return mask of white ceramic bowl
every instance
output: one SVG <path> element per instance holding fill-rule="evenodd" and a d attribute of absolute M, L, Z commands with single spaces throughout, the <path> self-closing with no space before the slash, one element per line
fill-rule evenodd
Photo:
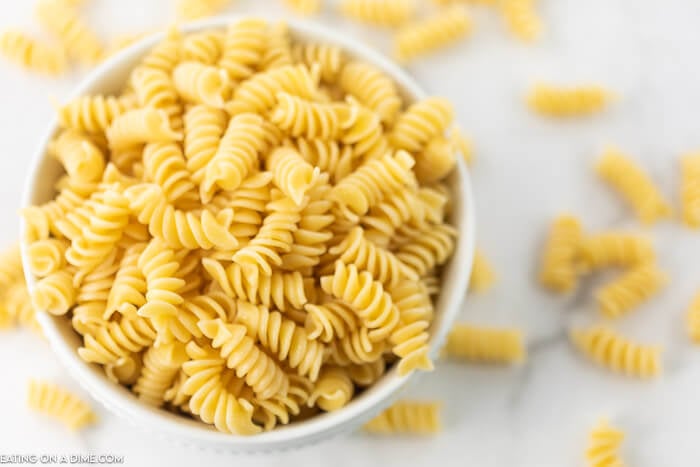
<path fill-rule="evenodd" d="M 221 433 L 200 422 L 143 404 L 128 390 L 109 381 L 99 366 L 86 363 L 76 353 L 82 342 L 66 317 L 57 317 L 42 312 L 37 315 L 46 336 L 55 352 L 73 377 L 97 400 L 118 416 L 126 418 L 138 427 L 194 446 L 241 452 L 265 451 L 294 448 L 313 443 L 356 428 L 378 414 L 390 404 L 416 375 L 401 378 L 394 367 L 378 382 L 355 398 L 341 410 L 316 416 L 309 419 L 254 436 L 246 437 Z M 436 316 L 430 336 L 431 356 L 436 357 L 457 314 L 466 292 L 473 258 L 475 235 L 474 206 L 466 164 L 458 157 L 458 165 L 450 181 L 454 196 L 451 222 L 459 229 L 460 235 L 453 258 L 444 270 L 442 290 L 436 308 Z M 357 42 L 340 34 L 308 22 L 289 20 L 288 24 L 292 35 L 297 38 L 338 45 L 350 55 L 369 62 L 381 69 L 394 79 L 407 99 L 413 101 L 426 97 L 424 91 L 400 68 L 385 57 Z M 150 48 L 163 38 L 163 34 L 157 34 L 138 43 L 106 61 L 91 73 L 76 90 L 73 97 L 89 94 L 114 93 L 121 89 L 129 73 Z M 36 151 L 24 192 L 23 205 L 27 206 L 46 202 L 54 197 L 53 185 L 63 171 L 56 161 L 46 156 L 46 148 L 57 127 L 55 119 L 49 126 Z M 207 20 L 184 26 L 182 32 L 190 32 L 211 28 L 222 28 L 241 18 L 226 17 Z M 27 282 L 31 291 L 36 281 L 28 272 Z M 25 249 L 22 249 L 25 271 L 29 271 Z"/>

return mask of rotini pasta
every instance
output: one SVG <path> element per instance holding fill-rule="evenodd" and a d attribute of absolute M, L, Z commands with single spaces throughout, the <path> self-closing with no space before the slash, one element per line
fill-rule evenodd
<path fill-rule="evenodd" d="M 443 98 L 429 98 L 412 105 L 402 114 L 398 118 L 390 136 L 391 143 L 398 148 L 413 152 L 417 152 L 423 149 L 430 140 L 442 134 L 448 127 L 453 119 L 453 109 L 451 104 Z"/>
<path fill-rule="evenodd" d="M 352 95 L 360 102 L 376 113 L 384 123 L 392 124 L 401 107 L 401 101 L 395 84 L 389 77 L 373 66 L 360 61 L 352 61 L 344 66 L 338 83 L 345 92 Z"/>
<path fill-rule="evenodd" d="M 502 14 L 508 29 L 514 36 L 523 41 L 528 42 L 534 41 L 540 35 L 542 27 L 540 19 L 535 10 L 535 0 L 502 0 L 500 5 Z"/>
<path fill-rule="evenodd" d="M 262 59 L 261 69 L 267 70 L 291 65 L 293 62 L 291 42 L 287 25 L 283 22 L 277 22 L 270 30 L 267 47 Z"/>
<path fill-rule="evenodd" d="M 395 434 L 431 435 L 441 431 L 440 410 L 442 404 L 436 403 L 421 402 L 411 401 L 399 401 L 384 411 L 379 415 L 364 425 L 364 430 L 370 433 L 386 435 Z"/>
<path fill-rule="evenodd" d="M 311 71 L 315 66 L 319 66 L 320 78 L 327 83 L 335 83 L 339 75 L 344 68 L 345 58 L 343 51 L 338 47 L 324 44 L 310 43 L 296 43 L 291 49 L 291 57 L 295 62 L 304 64 Z"/>
<path fill-rule="evenodd" d="M 66 61 L 65 54 L 62 48 L 53 47 L 43 43 L 18 30 L 5 30 L 0 36 L 0 53 L 9 60 L 29 70 L 50 75 L 57 75 L 63 72 L 66 67 Z"/>
<path fill-rule="evenodd" d="M 69 55 L 86 64 L 93 64 L 99 61 L 103 53 L 103 48 L 97 35 L 78 16 L 76 11 L 61 0 L 41 0 L 38 5 L 36 11 L 37 18 L 43 27 L 58 37 L 63 43 Z"/>
<path fill-rule="evenodd" d="M 309 405 L 315 404 L 324 411 L 328 412 L 337 410 L 345 406 L 350 400 L 354 393 L 354 387 L 353 383 L 345 369 L 338 367 L 326 367 L 319 377 L 308 400 Z"/>
<path fill-rule="evenodd" d="M 616 428 L 610 426 L 607 420 L 603 419 L 591 430 L 589 437 L 589 444 L 585 454 L 587 460 L 590 467 L 623 467 L 623 462 L 619 453 L 620 447 L 624 439 L 624 433 Z"/>
<path fill-rule="evenodd" d="M 522 362 L 526 356 L 526 350 L 524 345 L 522 332 L 516 329 L 508 329 L 486 328 L 465 324 L 455 324 L 449 334 L 446 346 L 448 356 L 475 362 L 511 364 Z"/>
<path fill-rule="evenodd" d="M 228 27 L 224 39 L 224 46 L 222 55 L 218 65 L 225 70 L 233 81 L 238 81 L 250 77 L 254 72 L 254 67 L 261 63 L 267 43 L 267 25 L 264 21 L 256 19 L 244 19 Z"/>
<path fill-rule="evenodd" d="M 217 67 L 196 62 L 182 62 L 176 66 L 173 72 L 173 81 L 176 89 L 183 100 L 197 104 L 204 104 L 216 108 L 223 108 L 225 102 L 229 99 L 231 90 L 228 75 Z"/>
<path fill-rule="evenodd" d="M 66 104 L 58 109 L 58 119 L 62 127 L 74 129 L 91 133 L 96 133 L 105 132 L 116 118 L 128 111 L 132 106 L 130 102 L 116 97 L 108 96 L 87 96 L 78 98 Z"/>
<path fill-rule="evenodd" d="M 496 275 L 488 259 L 481 250 L 477 249 L 475 252 L 469 286 L 471 291 L 479 293 L 486 291 L 492 287 L 496 280 Z"/>
<path fill-rule="evenodd" d="M 281 129 L 288 132 L 295 137 L 304 137 L 310 139 L 316 138 L 325 139 L 334 139 L 339 135 L 342 121 L 348 110 L 345 105 L 334 103 L 328 104 L 308 101 L 285 92 L 281 92 L 276 95 L 278 103 L 270 115 L 270 121 Z"/>
<path fill-rule="evenodd" d="M 608 318 L 615 318 L 627 313 L 652 297 L 667 281 L 667 276 L 654 265 L 642 265 L 629 270 L 617 279 L 602 287 L 596 292 L 595 296 L 599 306 L 599 311 Z"/>
<path fill-rule="evenodd" d="M 610 101 L 612 95 L 601 86 L 582 86 L 570 88 L 560 88 L 552 85 L 538 84 L 532 88 L 527 97 L 527 103 L 532 110 L 543 115 L 559 117 L 585 116 L 601 112 Z"/>
<path fill-rule="evenodd" d="M 578 219 L 570 215 L 561 215 L 555 219 L 551 226 L 544 248 L 540 273 L 540 282 L 546 287 L 558 292 L 569 292 L 576 286 L 578 278 L 577 263 L 577 258 L 582 239 L 582 228 Z"/>
<path fill-rule="evenodd" d="M 132 146 L 144 143 L 153 143 L 178 141 L 182 139 L 182 134 L 171 128 L 168 115 L 165 111 L 154 109 L 156 108 L 145 108 L 143 109 L 130 111 L 119 116 L 113 121 L 106 133 L 110 146 L 115 150 Z"/>
<path fill-rule="evenodd" d="M 456 152 L 452 142 L 443 137 L 436 137 L 429 141 L 422 152 L 417 155 L 416 160 L 416 164 L 414 170 L 418 179 L 422 183 L 431 183 L 444 178 L 453 170 L 456 164 Z"/>
<path fill-rule="evenodd" d="M 191 61 L 196 61 L 208 65 L 215 65 L 221 56 L 223 50 L 224 34 L 216 30 L 207 30 L 189 35 L 183 40 L 182 49 L 182 55 L 184 60 Z"/>
<path fill-rule="evenodd" d="M 178 131 L 182 129 L 182 116 L 183 110 L 178 93 L 172 78 L 168 72 L 155 67 L 138 67 L 132 74 L 131 80 L 138 101 L 141 106 L 162 110 L 168 115 L 171 128 Z"/>
<path fill-rule="evenodd" d="M 410 20 L 413 16 L 416 10 L 416 3 L 411 0 L 343 0 L 340 5 L 340 10 L 342 14 L 358 21 L 381 26 L 400 26 Z"/>
<path fill-rule="evenodd" d="M 183 363 L 187 362 L 187 357 L 184 346 L 178 342 L 157 347 L 152 347 L 144 354 L 143 361 L 143 368 L 134 386 L 134 391 L 142 401 L 150 405 L 158 407 L 164 403 L 164 395 L 178 374 Z"/>
<path fill-rule="evenodd" d="M 599 234 L 591 235 L 584 237 L 580 245 L 578 256 L 578 262 L 583 271 L 588 271 L 610 266 L 623 267 L 639 266 L 648 263 L 653 263 L 656 255 L 650 239 L 646 236 L 620 232 L 605 232 Z"/>
<path fill-rule="evenodd" d="M 307 191 L 312 185 L 315 179 L 319 175 L 319 171 L 312 166 L 307 162 L 294 150 L 286 147 L 282 147 L 273 151 L 268 157 L 266 163 L 267 168 L 273 175 L 273 179 L 276 185 L 281 189 L 283 193 L 294 201 L 297 205 L 301 204 Z"/>
<path fill-rule="evenodd" d="M 60 421 L 72 430 L 78 430 L 96 421 L 96 416 L 88 404 L 72 393 L 65 389 L 55 384 L 37 380 L 30 380 L 28 388 L 27 403 L 30 408 L 36 411 L 44 413 Z"/>
<path fill-rule="evenodd" d="M 99 148 L 88 138 L 76 130 L 64 130 L 51 145 L 50 150 L 54 155 L 62 164 L 70 177 L 79 181 L 88 183 L 98 181 L 101 177 L 105 168 L 104 156 Z"/>
<path fill-rule="evenodd" d="M 400 62 L 406 62 L 434 50 L 445 47 L 458 41 L 469 34 L 472 28 L 472 22 L 466 10 L 460 6 L 451 6 L 425 19 L 408 24 L 399 29 L 394 40 L 394 55 Z"/>

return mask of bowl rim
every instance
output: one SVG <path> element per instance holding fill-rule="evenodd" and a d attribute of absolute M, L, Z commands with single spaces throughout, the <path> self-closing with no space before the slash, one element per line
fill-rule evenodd
<path fill-rule="evenodd" d="M 370 388 L 342 409 L 252 436 L 242 436 L 218 432 L 209 425 L 182 417 L 140 402 L 126 388 L 116 385 L 94 370 L 94 365 L 83 361 L 63 336 L 56 317 L 44 312 L 37 312 L 37 318 L 51 347 L 63 365 L 83 389 L 115 415 L 149 431 L 186 442 L 237 452 L 271 451 L 299 447 L 320 441 L 350 430 L 369 420 L 390 404 L 406 386 L 418 376 L 419 371 L 403 377 L 398 375 L 395 366 Z M 459 266 L 459 273 L 453 275 L 457 283 L 450 286 L 448 297 L 441 294 L 438 306 L 443 314 L 444 324 L 431 333 L 429 342 L 431 356 L 437 357 L 451 325 L 456 319 L 462 301 L 466 294 L 473 261 L 476 235 L 474 201 L 468 169 L 463 159 L 458 157 L 456 169 L 453 174 L 460 181 L 451 185 L 459 188 L 460 202 L 453 203 L 461 218 L 460 233 L 452 260 Z M 350 54 L 377 67 L 389 76 L 414 100 L 425 99 L 427 95 L 411 76 L 391 60 L 358 40 L 309 21 L 293 19 L 265 18 L 259 15 L 226 15 L 176 26 L 184 34 L 215 28 L 222 28 L 246 18 L 258 18 L 284 21 L 292 34 L 301 35 L 323 43 L 337 45 Z M 167 35 L 165 30 L 146 37 L 109 58 L 88 74 L 68 97 L 72 99 L 87 94 L 105 80 L 112 70 L 143 55 Z M 32 206 L 42 168 L 47 159 L 46 148 L 58 128 L 58 119 L 54 116 L 34 152 L 22 195 L 22 207 Z M 21 250 L 27 284 L 31 293 L 37 281 L 30 272 L 25 242 L 21 241 Z M 26 223 L 21 218 L 21 238 L 26 238 Z"/>

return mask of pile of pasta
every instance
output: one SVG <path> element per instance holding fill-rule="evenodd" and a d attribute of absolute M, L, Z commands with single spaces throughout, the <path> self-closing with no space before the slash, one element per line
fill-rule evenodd
<path fill-rule="evenodd" d="M 101 365 L 109 379 L 128 387 L 146 403 L 189 414 L 227 433 L 250 434 L 346 405 L 359 390 L 373 384 L 395 361 L 400 374 L 433 368 L 427 344 L 434 313 L 432 295 L 438 293 L 440 267 L 450 258 L 458 232 L 447 221 L 451 195 L 445 180 L 455 166 L 457 149 L 447 133 L 453 122 L 452 106 L 441 97 L 405 104 L 394 82 L 371 64 L 353 59 L 334 46 L 292 41 L 284 24 L 246 18 L 223 30 L 208 30 L 184 36 L 174 29 L 132 71 L 121 95 L 81 97 L 59 108 L 60 127 L 48 151 L 65 169 L 53 201 L 25 209 L 27 263 L 37 280 L 31 299 L 36 309 L 67 317 L 84 341 L 78 352 L 85 361 Z"/>

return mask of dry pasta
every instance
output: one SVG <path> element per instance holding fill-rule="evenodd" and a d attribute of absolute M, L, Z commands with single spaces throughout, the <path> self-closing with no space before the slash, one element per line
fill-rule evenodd
<path fill-rule="evenodd" d="M 557 117 L 563 117 L 586 116 L 603 111 L 613 96 L 601 86 L 591 85 L 565 88 L 544 84 L 538 84 L 532 88 L 527 97 L 527 103 L 532 110 L 543 115 Z"/>
<path fill-rule="evenodd" d="M 435 312 L 433 302 L 440 289 L 440 271 L 453 252 L 458 231 L 447 223 L 451 194 L 443 181 L 455 160 L 441 168 L 424 162 L 419 170 L 414 164 L 437 144 L 457 147 L 446 133 L 452 121 L 452 107 L 440 98 L 405 104 L 394 82 L 379 70 L 356 59 L 348 63 L 344 51 L 332 45 L 295 41 L 285 26 L 248 18 L 225 29 L 183 34 L 173 27 L 131 72 L 123 94 L 79 97 L 58 109 L 60 129 L 50 150 L 67 172 L 56 185 L 56 199 L 23 210 L 28 265 L 37 282 L 30 299 L 16 257 L 0 266 L 0 298 L 17 311 L 0 309 L 0 323 L 33 322 L 33 307 L 62 317 L 83 340 L 76 353 L 84 360 L 101 366 L 107 380 L 127 387 L 146 404 L 169 409 L 228 433 L 250 435 L 346 406 L 361 390 L 374 384 L 395 364 L 400 375 L 433 368 L 429 344 Z"/>
<path fill-rule="evenodd" d="M 595 295 L 601 313 L 608 318 L 615 318 L 627 313 L 649 299 L 660 290 L 667 281 L 667 276 L 654 265 L 642 265 L 629 270 L 617 279 L 605 285 L 598 290 Z"/>
<path fill-rule="evenodd" d="M 41 0 L 36 10 L 37 18 L 43 27 L 58 37 L 63 43 L 69 55 L 86 64 L 94 64 L 102 58 L 103 48 L 98 37 L 78 15 L 74 8 L 60 0 Z"/>
<path fill-rule="evenodd" d="M 608 147 L 596 165 L 596 170 L 600 177 L 612 186 L 634 210 L 641 221 L 646 224 L 651 224 L 661 218 L 671 216 L 671 207 L 661 194 L 649 176 L 644 172 L 642 168 L 614 147 Z"/>
<path fill-rule="evenodd" d="M 447 355 L 468 361 L 490 363 L 512 364 L 521 362 L 525 359 L 526 351 L 523 341 L 523 335 L 521 331 L 516 329 L 502 329 L 478 327 L 466 324 L 455 324 L 450 332 L 446 346 Z"/>
<path fill-rule="evenodd" d="M 302 15 L 311 15 L 319 12 L 322 6 L 322 0 L 284 0 L 285 4 L 294 11 Z"/>
<path fill-rule="evenodd" d="M 540 282 L 545 286 L 557 292 L 567 292 L 572 290 L 576 285 L 578 277 L 577 264 L 577 259 L 582 237 L 582 229 L 578 219 L 570 215 L 561 215 L 553 222 L 544 249 L 540 274 Z"/>
<path fill-rule="evenodd" d="M 472 267 L 472 270 L 470 278 L 470 290 L 479 293 L 484 292 L 492 287 L 496 280 L 496 275 L 491 264 L 481 250 L 476 250 Z"/>
<path fill-rule="evenodd" d="M 611 266 L 620 267 L 638 266 L 647 263 L 653 263 L 656 255 L 652 243 L 647 236 L 621 232 L 604 232 L 598 234 L 590 235 L 583 238 L 580 245 L 578 256 L 579 265 L 583 271 L 589 271 Z"/>
<path fill-rule="evenodd" d="M 429 402 L 407 401 L 399 401 L 366 424 L 364 426 L 364 430 L 370 433 L 386 435 L 395 434 L 426 435 L 432 435 L 438 433 L 441 429 L 440 411 L 441 407 L 441 403 Z"/>
<path fill-rule="evenodd" d="M 680 189 L 681 211 L 682 220 L 688 226 L 694 228 L 700 227 L 700 154 L 694 153 L 685 155 L 681 159 L 681 185 Z"/>
<path fill-rule="evenodd" d="M 382 26 L 399 26 L 405 23 L 412 18 L 416 10 L 416 3 L 411 0 L 343 0 L 340 4 L 340 10 L 343 15 L 361 22 Z"/>
<path fill-rule="evenodd" d="M 426 19 L 407 24 L 397 31 L 394 41 L 394 55 L 399 60 L 405 62 L 432 51 L 453 44 L 469 34 L 472 28 L 472 22 L 466 10 L 460 6 L 453 6 L 442 10 Z"/>
<path fill-rule="evenodd" d="M 178 16 L 184 19 L 192 20 L 214 15 L 227 7 L 231 0 L 178 0 L 176 6 Z"/>
<path fill-rule="evenodd" d="M 62 48 L 57 48 L 41 42 L 22 32 L 17 30 L 5 30 L 0 36 L 0 53 L 9 60 L 19 65 L 28 70 L 51 75 L 56 75 L 61 73 L 65 70 L 66 64 L 65 54 Z"/>
<path fill-rule="evenodd" d="M 44 413 L 60 421 L 72 430 L 77 430 L 95 422 L 96 416 L 88 404 L 83 401 L 75 395 L 59 386 L 51 383 L 35 380 L 30 380 L 28 388 L 27 402 L 30 408 L 36 411 Z"/>
<path fill-rule="evenodd" d="M 501 0 L 500 9 L 507 27 L 512 34 L 519 39 L 526 42 L 531 42 L 538 38 L 541 33 L 542 25 L 535 9 L 535 4 L 536 0 Z"/>
<path fill-rule="evenodd" d="M 624 439 L 624 432 L 611 426 L 607 420 L 603 419 L 591 430 L 589 437 L 589 444 L 585 454 L 586 459 L 590 467 L 623 467 L 623 462 L 619 452 L 622 443 Z"/>

